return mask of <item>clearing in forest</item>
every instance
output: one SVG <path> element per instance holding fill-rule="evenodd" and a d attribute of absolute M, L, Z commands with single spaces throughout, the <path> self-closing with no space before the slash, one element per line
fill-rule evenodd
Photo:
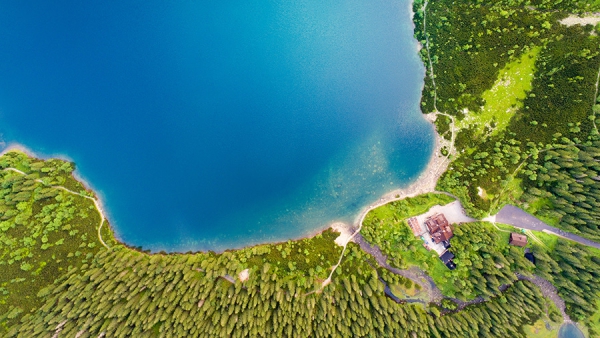
<path fill-rule="evenodd" d="M 535 61 L 540 50 L 540 47 L 536 47 L 525 53 L 519 58 L 507 64 L 499 73 L 498 78 L 490 90 L 485 91 L 482 95 L 485 104 L 480 112 L 476 114 L 470 114 L 458 124 L 460 128 L 473 124 L 478 127 L 478 132 L 481 134 L 486 126 L 490 126 L 492 135 L 504 130 L 508 125 L 511 118 L 521 105 L 523 100 L 531 89 L 535 70 Z"/>

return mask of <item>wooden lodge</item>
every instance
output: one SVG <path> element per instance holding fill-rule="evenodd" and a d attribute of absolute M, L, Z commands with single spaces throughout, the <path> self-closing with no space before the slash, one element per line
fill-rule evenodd
<path fill-rule="evenodd" d="M 443 214 L 437 214 L 432 216 L 425 221 L 425 224 L 433 240 L 436 244 L 443 243 L 448 243 L 449 239 L 453 237 L 453 233 L 449 223 Z"/>
<path fill-rule="evenodd" d="M 509 240 L 509 244 L 512 245 L 523 247 L 527 245 L 527 236 L 513 232 L 513 233 L 510 234 Z"/>

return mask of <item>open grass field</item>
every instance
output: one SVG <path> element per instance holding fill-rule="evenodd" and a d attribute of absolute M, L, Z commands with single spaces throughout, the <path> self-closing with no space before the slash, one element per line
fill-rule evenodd
<path fill-rule="evenodd" d="M 492 135 L 504 130 L 508 125 L 510 120 L 518 108 L 522 105 L 522 101 L 531 89 L 535 70 L 535 61 L 541 48 L 536 47 L 523 54 L 520 58 L 509 63 L 501 70 L 497 79 L 491 89 L 485 91 L 481 96 L 485 102 L 481 112 L 476 114 L 470 113 L 468 117 L 462 120 L 458 125 L 459 128 L 463 128 L 473 124 L 477 126 L 479 134 L 483 133 L 485 127 L 490 126 Z"/>
<path fill-rule="evenodd" d="M 412 198 L 408 198 L 403 200 L 390 203 L 383 205 L 369 212 L 368 217 L 373 217 L 381 220 L 394 218 L 401 220 L 425 213 L 432 207 L 436 205 L 440 205 L 443 206 L 454 201 L 454 198 L 444 194 L 428 193 L 430 194 L 420 195 Z"/>
<path fill-rule="evenodd" d="M 541 319 L 537 321 L 532 325 L 526 325 L 524 328 L 524 332 L 528 338 L 558 338 L 558 330 L 561 324 L 554 323 L 550 323 L 550 331 L 546 326 L 545 322 Z"/>
<path fill-rule="evenodd" d="M 443 294 L 453 294 L 457 291 L 451 280 L 447 278 L 447 274 L 450 271 L 442 262 L 435 251 L 429 251 L 422 246 L 417 246 L 415 251 L 407 251 L 401 254 L 408 266 L 416 266 L 427 272 L 428 275 L 431 276 L 434 281 Z"/>

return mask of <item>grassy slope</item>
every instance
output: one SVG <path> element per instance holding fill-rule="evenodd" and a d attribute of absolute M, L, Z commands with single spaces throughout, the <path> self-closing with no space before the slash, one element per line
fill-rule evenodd
<path fill-rule="evenodd" d="M 516 59 L 509 63 L 499 72 L 498 77 L 491 88 L 482 93 L 481 97 L 484 102 L 483 108 L 477 113 L 469 113 L 456 125 L 460 129 L 467 128 L 472 125 L 478 134 L 483 133 L 486 126 L 491 131 L 491 135 L 494 135 L 505 130 L 517 109 L 522 108 L 522 102 L 526 95 L 532 88 L 532 81 L 535 70 L 535 63 L 537 56 L 540 52 L 540 48 L 536 47 L 522 54 L 520 58 Z"/>
<path fill-rule="evenodd" d="M 592 126 L 588 118 L 592 111 L 594 88 L 600 62 L 599 38 L 591 26 L 563 26 L 557 22 L 571 13 L 600 10 L 599 4 L 586 2 L 532 1 L 498 1 L 483 3 L 460 1 L 439 0 L 428 3 L 426 14 L 431 57 L 435 74 L 435 87 L 428 71 L 421 104 L 425 113 L 434 111 L 434 98 L 437 93 L 436 107 L 442 112 L 454 116 L 457 121 L 456 149 L 457 154 L 447 173 L 440 180 L 438 189 L 449 191 L 461 198 L 470 215 L 481 216 L 495 211 L 507 202 L 518 203 L 519 187 L 509 186 L 515 183 L 516 170 L 533 147 L 541 147 L 555 141 L 556 132 L 564 136 L 585 138 Z M 425 45 L 422 4 L 418 0 L 415 4 L 416 37 Z M 439 130 L 450 140 L 449 119 L 441 117 L 436 123 Z M 421 50 L 423 58 L 427 63 L 426 50 Z"/>

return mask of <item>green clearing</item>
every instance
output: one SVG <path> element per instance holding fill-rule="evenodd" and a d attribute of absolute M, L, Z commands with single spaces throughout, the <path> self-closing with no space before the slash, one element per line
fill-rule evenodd
<path fill-rule="evenodd" d="M 563 322 L 560 312 L 554 303 L 554 302 L 547 298 L 544 298 L 544 312 L 541 318 L 540 318 L 532 324 L 524 326 L 523 331 L 528 338 L 557 338 L 558 336 L 559 329 Z"/>
<path fill-rule="evenodd" d="M 420 238 L 416 238 L 416 240 L 420 245 L 413 245 L 414 250 L 400 252 L 406 265 L 406 267 L 415 266 L 427 272 L 427 273 L 434 281 L 443 294 L 454 296 L 458 291 L 451 278 L 448 278 L 452 275 L 450 271 L 442 262 L 435 251 L 429 251 L 422 246 L 423 242 Z M 404 223 L 407 228 L 408 228 L 408 224 Z"/>
<path fill-rule="evenodd" d="M 494 214 L 498 212 L 507 204 L 515 204 L 519 203 L 520 198 L 524 192 L 522 186 L 522 178 L 515 178 L 512 174 L 506 178 L 506 180 L 502 183 L 503 187 L 497 196 L 488 196 L 492 201 L 490 209 L 488 214 Z"/>
<path fill-rule="evenodd" d="M 553 204 L 549 198 L 544 198 L 538 197 L 529 202 L 523 204 L 524 210 L 533 215 L 534 215 L 544 222 L 554 227 L 558 227 L 560 223 L 560 218 L 554 213 L 548 213 L 547 210 L 553 210 L 554 208 Z"/>
<path fill-rule="evenodd" d="M 558 241 L 558 237 L 544 232 L 538 231 L 531 231 L 536 237 L 542 241 L 547 248 L 549 252 L 552 252 L 556 246 L 556 245 Z"/>
<path fill-rule="evenodd" d="M 509 124 L 510 120 L 518 108 L 522 107 L 522 102 L 532 87 L 532 82 L 535 71 L 535 62 L 540 51 L 540 47 L 536 47 L 523 54 L 520 58 L 509 63 L 500 71 L 498 78 L 491 89 L 485 91 L 481 96 L 485 103 L 480 113 L 471 114 L 466 118 L 461 121 L 457 126 L 462 129 L 469 126 L 475 124 L 479 134 L 483 133 L 486 126 L 491 127 L 491 134 L 494 135 L 504 130 Z"/>
<path fill-rule="evenodd" d="M 400 298 L 410 298 L 414 299 L 418 296 L 423 296 L 418 298 L 421 298 L 426 299 L 426 294 L 422 294 L 420 290 L 421 289 L 418 289 L 416 284 L 413 283 L 411 287 L 407 287 L 403 284 L 395 284 L 389 285 L 393 293 Z"/>
<path fill-rule="evenodd" d="M 422 195 L 393 202 L 383 205 L 369 212 L 367 217 L 372 217 L 380 219 L 385 219 L 394 217 L 398 220 L 402 220 L 425 213 L 432 207 L 436 205 L 440 205 L 443 206 L 454 201 L 455 199 L 445 194 L 430 193 L 428 194 Z"/>
<path fill-rule="evenodd" d="M 557 244 L 558 237 L 541 231 L 528 231 L 531 233 L 543 243 L 546 247 L 544 248 L 540 248 L 538 243 L 536 243 L 532 238 L 528 243 L 527 247 L 534 249 L 534 252 L 540 249 L 542 249 L 545 251 L 552 252 Z M 499 229 L 498 233 L 503 243 L 508 243 L 510 234 L 510 232 L 524 233 L 522 229 L 511 226 L 506 224 L 496 223 L 495 226 Z M 525 234 L 530 237 L 526 232 Z"/>
<path fill-rule="evenodd" d="M 387 284 L 394 295 L 401 299 L 417 299 L 421 300 L 426 304 L 429 300 L 429 296 L 427 292 L 423 292 L 418 284 L 416 284 L 409 279 L 392 273 L 387 270 L 382 268 L 377 269 L 379 275 Z"/>
<path fill-rule="evenodd" d="M 540 319 L 531 325 L 527 325 L 523 328 L 525 333 L 528 338 L 558 338 L 558 331 L 560 324 L 555 323 L 551 322 L 551 330 L 547 330 L 544 320 Z"/>

